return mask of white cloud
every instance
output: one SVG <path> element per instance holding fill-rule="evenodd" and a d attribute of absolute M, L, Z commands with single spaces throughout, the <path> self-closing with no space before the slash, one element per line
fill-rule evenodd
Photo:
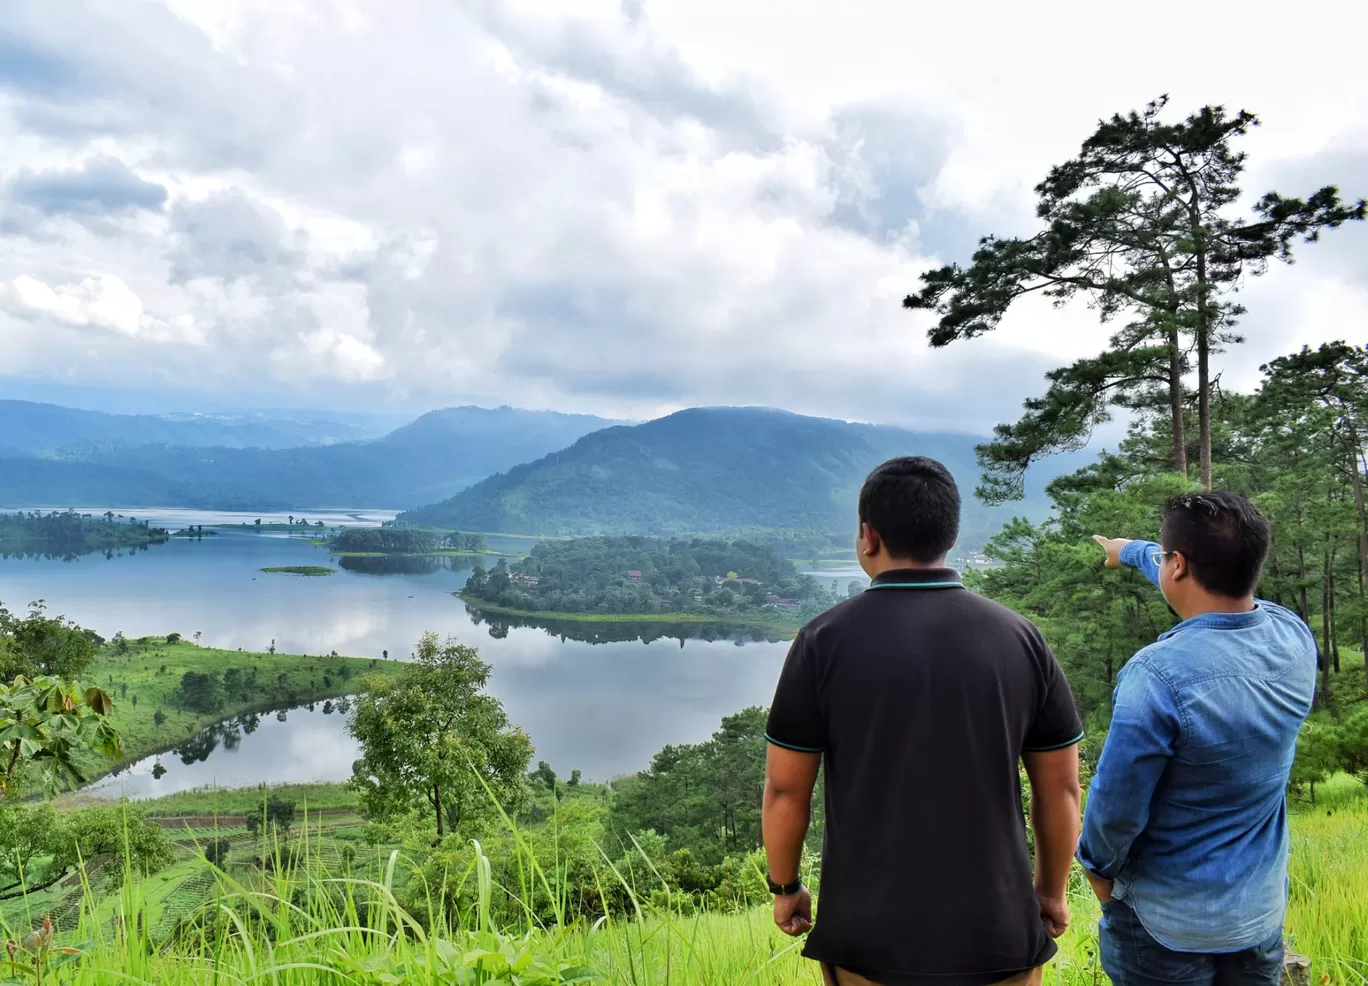
<path fill-rule="evenodd" d="M 73 284 L 49 285 L 25 273 L 8 282 L 0 282 L 0 305 L 16 316 L 29 319 L 45 317 L 68 327 L 87 327 L 111 331 L 130 338 L 161 342 L 204 342 L 190 315 L 183 314 L 168 320 L 157 318 L 144 311 L 141 299 L 120 277 L 110 274 L 96 274 Z"/>
<path fill-rule="evenodd" d="M 370 344 L 348 333 L 331 328 L 320 328 L 302 334 L 287 344 L 271 351 L 269 355 L 275 376 L 286 380 L 329 377 L 346 382 L 360 382 L 381 379 L 385 374 L 385 359 Z"/>
<path fill-rule="evenodd" d="M 0 224 L 0 280 L 8 283 L 0 334 L 12 372 L 151 385 L 169 375 L 221 393 L 261 392 L 286 380 L 296 398 L 327 405 L 510 403 L 638 417 L 697 403 L 768 403 L 814 413 L 980 431 L 1014 414 L 1048 367 L 1097 349 L 1106 334 L 1087 307 L 1021 306 L 995 335 L 937 352 L 925 348 L 925 321 L 899 308 L 924 268 L 965 256 L 979 235 L 1031 227 L 1030 189 L 1049 165 L 1074 151 L 1100 115 L 1135 107 L 1167 89 L 1181 108 L 1219 99 L 1261 112 L 1267 125 L 1247 142 L 1258 171 L 1248 184 L 1304 194 L 1321 172 L 1299 166 L 1323 148 L 1338 148 L 1331 180 L 1353 183 L 1368 145 L 1368 98 L 1349 59 L 1331 60 L 1309 77 L 1265 73 L 1265 25 L 1195 6 L 1184 17 L 1238 56 L 1192 59 L 1171 42 L 1172 18 L 1092 5 L 932 7 L 869 1 L 776 8 L 756 0 L 508 0 L 167 0 L 119 9 L 75 0 L 10 0 L 9 35 L 25 56 L 0 64 L 0 138 L 11 152 L 5 166 L 43 222 Z M 1248 350 L 1226 357 L 1234 377 L 1301 340 L 1351 335 L 1311 298 L 1358 298 L 1367 278 L 1368 230 L 1334 231 L 1295 268 L 1277 268 L 1249 291 Z M 103 169 L 81 186 L 79 223 L 55 199 L 93 159 Z M 1335 8 L 1345 31 L 1367 26 L 1368 12 Z M 24 276 L 43 286 L 22 303 L 14 286 Z M 169 345 L 200 340 L 213 356 Z M 94 345 L 93 327 L 123 344 Z"/>

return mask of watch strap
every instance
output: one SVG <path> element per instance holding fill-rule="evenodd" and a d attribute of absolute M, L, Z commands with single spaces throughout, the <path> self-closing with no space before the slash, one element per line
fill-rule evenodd
<path fill-rule="evenodd" d="M 797 877 L 790 884 L 782 885 L 773 880 L 773 878 L 767 875 L 768 888 L 773 896 L 787 896 L 798 893 L 803 887 L 801 876 Z"/>

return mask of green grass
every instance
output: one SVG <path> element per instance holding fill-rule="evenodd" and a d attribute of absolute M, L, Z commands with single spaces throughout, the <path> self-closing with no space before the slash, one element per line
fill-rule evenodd
<path fill-rule="evenodd" d="M 230 789 L 207 788 L 181 792 L 140 803 L 148 817 L 237 815 L 260 809 L 264 793 L 260 788 Z M 269 791 L 297 804 L 298 810 L 320 811 L 353 810 L 358 807 L 359 801 L 355 790 L 346 784 L 325 783 L 275 784 Z"/>
<path fill-rule="evenodd" d="M 53 903 L 62 903 L 57 941 L 81 946 L 59 981 L 77 986 L 108 986 L 126 982 L 178 986 L 218 983 L 324 986 L 349 982 L 369 986 L 505 983 L 509 986 L 543 986 L 572 981 L 559 973 L 582 968 L 585 983 L 631 986 L 820 986 L 819 970 L 798 955 L 802 944 L 774 930 L 766 907 L 737 914 L 683 914 L 667 904 L 648 905 L 647 889 L 629 885 L 630 911 L 592 923 L 527 922 L 496 929 L 479 901 L 519 890 L 491 885 L 478 861 L 469 873 L 450 875 L 471 915 L 459 929 L 437 916 L 404 914 L 389 890 L 409 862 L 400 854 L 351 842 L 356 861 L 350 869 L 342 862 L 344 841 L 331 834 L 325 817 L 305 819 L 291 838 L 304 854 L 300 867 L 272 873 L 250 866 L 253 857 L 271 858 L 278 849 L 233 834 L 225 873 L 196 858 L 196 840 L 183 839 L 177 864 L 151 877 L 133 877 L 117 890 L 102 891 L 103 877 L 91 877 L 84 907 L 72 908 L 72 891 L 4 909 L 4 936 L 21 938 Z M 1314 982 L 1361 986 L 1368 978 L 1368 798 L 1359 782 L 1341 778 L 1325 785 L 1322 804 L 1294 815 L 1288 936 L 1293 948 L 1312 957 Z M 1097 986 L 1106 982 L 1097 960 L 1098 907 L 1079 877 L 1071 890 L 1073 923 L 1044 975 L 1046 986 Z M 519 854 L 529 878 L 556 886 L 557 872 L 529 854 Z M 604 865 L 601 880 L 619 879 Z M 217 921 L 217 933 L 204 925 L 203 918 Z"/>
<path fill-rule="evenodd" d="M 312 566 L 301 565 L 297 566 L 284 566 L 266 567 L 258 570 L 264 573 L 270 573 L 287 574 L 299 576 L 314 577 L 330 576 L 335 573 L 335 569 L 324 566 Z"/>
<path fill-rule="evenodd" d="M 294 701 L 309 702 L 348 694 L 356 689 L 359 677 L 372 671 L 384 673 L 395 664 L 379 660 L 235 651 L 206 648 L 185 641 L 169 644 L 159 637 L 130 641 L 124 653 L 111 643 L 103 647 L 82 681 L 108 690 L 114 701 L 113 724 L 123 738 L 125 763 L 176 746 L 217 721 L 243 713 L 269 711 Z M 176 700 L 182 675 L 190 671 L 219 675 L 233 667 L 246 673 L 256 668 L 258 685 L 251 696 L 234 698 L 212 713 L 203 713 L 181 708 Z M 92 777 L 118 766 L 106 760 L 97 761 L 88 757 L 81 762 Z M 166 718 L 160 727 L 154 719 L 159 709 Z"/>
<path fill-rule="evenodd" d="M 502 614 L 535 620 L 564 621 L 580 623 L 621 624 L 641 623 L 654 624 L 723 625 L 740 629 L 748 628 L 781 631 L 794 636 L 806 621 L 795 615 L 757 616 L 748 614 L 720 615 L 683 612 L 672 612 L 648 614 L 624 614 L 578 613 L 546 611 L 530 611 L 496 605 L 458 592 L 454 593 L 474 609 L 486 614 Z"/>

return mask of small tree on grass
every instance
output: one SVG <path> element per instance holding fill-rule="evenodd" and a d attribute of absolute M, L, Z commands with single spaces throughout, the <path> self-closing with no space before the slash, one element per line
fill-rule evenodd
<path fill-rule="evenodd" d="M 209 673 L 189 671 L 182 676 L 178 691 L 179 700 L 185 708 L 199 712 L 213 712 L 220 708 L 222 701 L 222 693 L 217 677 Z"/>
<path fill-rule="evenodd" d="M 219 869 L 224 869 L 231 846 L 230 840 L 225 837 L 216 837 L 204 845 L 204 855 L 207 861 Z"/>
<path fill-rule="evenodd" d="M 394 676 L 368 676 L 363 682 L 364 694 L 356 700 L 347 731 L 362 743 L 363 756 L 354 764 L 352 783 L 360 793 L 363 808 L 372 819 L 399 817 L 419 807 L 428 809 L 439 838 L 465 818 L 496 806 L 519 809 L 527 800 L 526 774 L 533 751 L 527 735 L 511 727 L 500 701 L 482 692 L 490 676 L 490 666 L 480 660 L 476 650 L 450 639 L 442 643 L 435 634 L 425 634 L 416 648 L 415 661 Z"/>
<path fill-rule="evenodd" d="M 548 789 L 554 790 L 556 785 L 557 776 L 550 764 L 543 760 L 538 762 L 536 770 L 532 772 L 531 776 L 538 779 L 545 784 Z"/>
<path fill-rule="evenodd" d="M 167 717 L 161 708 L 155 710 L 153 717 L 154 725 L 159 729 L 165 724 Z"/>
<path fill-rule="evenodd" d="M 182 639 L 181 634 L 174 632 L 166 635 L 166 640 L 167 644 L 174 644 L 179 643 Z"/>
<path fill-rule="evenodd" d="M 260 833 L 263 822 L 270 828 L 287 834 L 292 826 L 295 816 L 295 802 L 285 799 L 273 793 L 266 800 L 262 811 L 253 811 L 246 816 L 246 827 L 254 837 Z"/>

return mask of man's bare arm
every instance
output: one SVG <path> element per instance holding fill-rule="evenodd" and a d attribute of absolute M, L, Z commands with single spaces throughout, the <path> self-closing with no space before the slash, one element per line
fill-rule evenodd
<path fill-rule="evenodd" d="M 1022 757 L 1031 785 L 1031 823 L 1035 839 L 1036 864 L 1035 885 L 1043 919 L 1049 932 L 1057 938 L 1067 930 L 1070 918 L 1067 902 L 1068 881 L 1081 826 L 1078 746 L 1074 745 L 1059 750 L 1024 753 Z"/>
<path fill-rule="evenodd" d="M 799 879 L 803 844 L 809 826 L 811 802 L 822 754 L 793 751 L 771 743 L 768 750 L 763 812 L 763 834 L 771 879 L 784 886 Z M 787 934 L 798 935 L 810 930 L 812 920 L 810 895 L 805 891 L 775 900 L 775 921 Z"/>
<path fill-rule="evenodd" d="M 768 750 L 763 812 L 763 833 L 771 878 L 783 885 L 798 878 L 804 839 L 809 825 L 811 800 L 821 760 L 821 754 L 799 752 L 770 744 Z"/>

